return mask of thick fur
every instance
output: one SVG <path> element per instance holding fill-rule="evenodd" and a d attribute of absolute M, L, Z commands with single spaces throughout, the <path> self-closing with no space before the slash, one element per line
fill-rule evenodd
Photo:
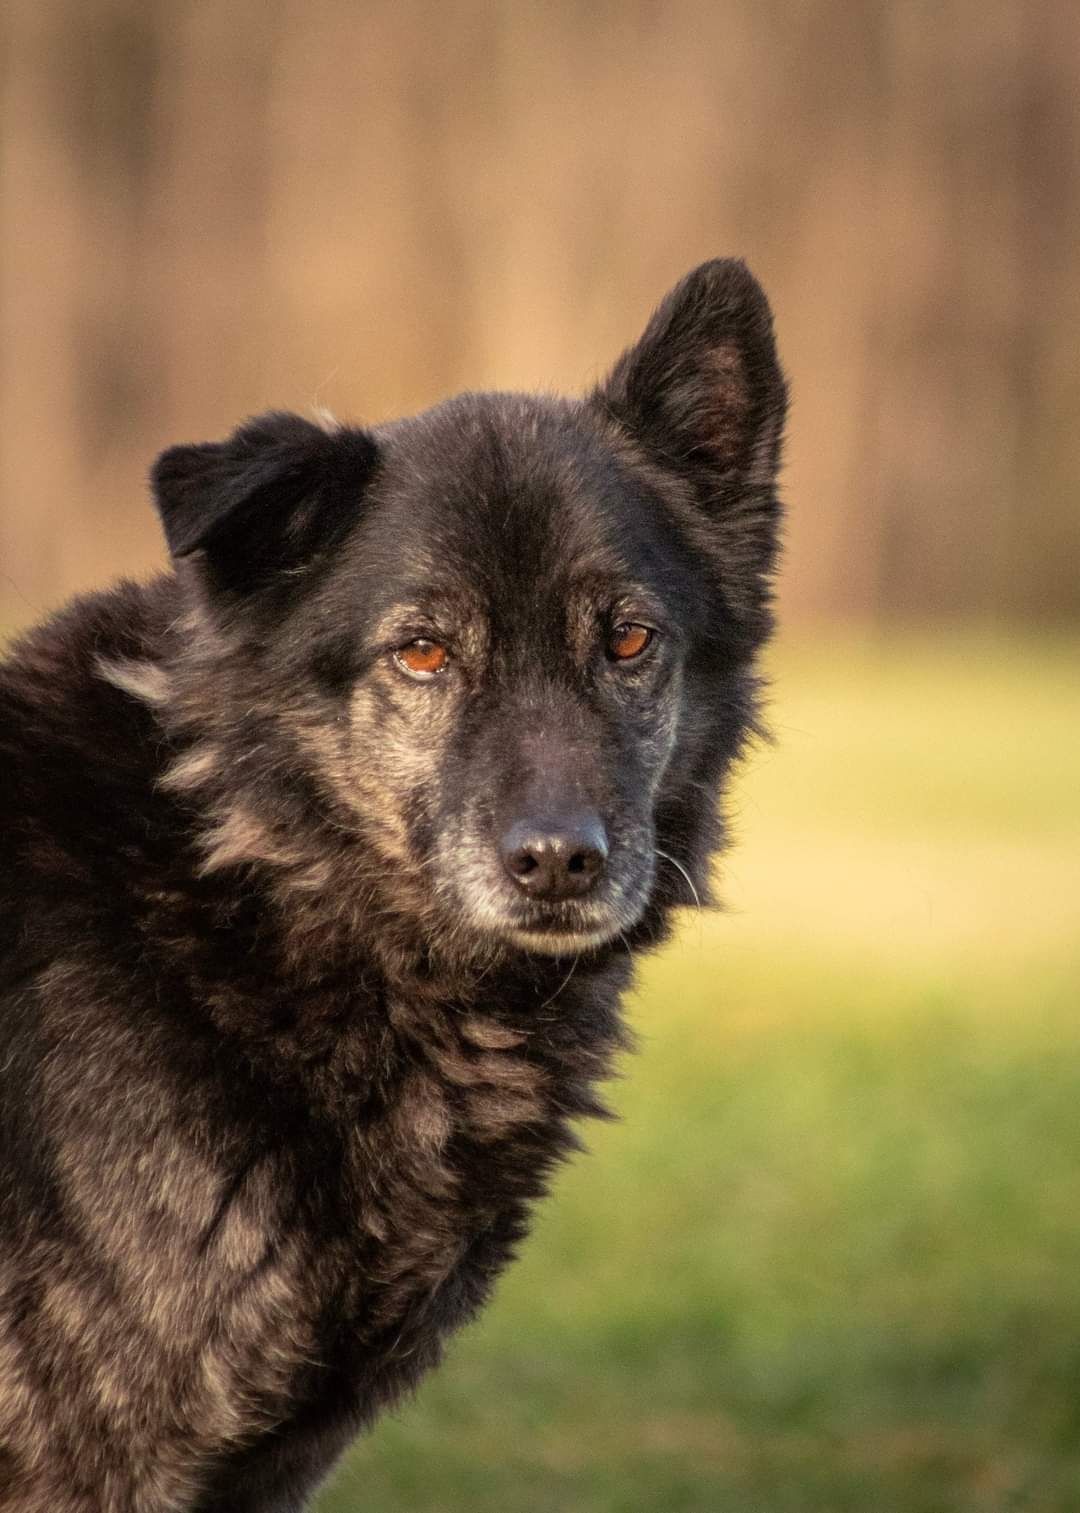
<path fill-rule="evenodd" d="M 220 444 L 170 449 L 156 464 L 153 483 L 175 571 L 77 602 L 23 640 L 0 671 L 0 1502 L 6 1513 L 279 1513 L 300 1509 L 350 1438 L 437 1360 L 445 1335 L 475 1314 L 516 1247 L 554 1166 L 575 1147 L 574 1120 L 603 1112 L 593 1090 L 626 1040 L 618 1008 L 635 952 L 662 939 L 671 907 L 707 893 L 707 863 L 721 839 L 716 800 L 755 717 L 754 656 L 766 635 L 778 513 L 774 487 L 785 398 L 764 297 L 741 263 L 711 262 L 685 279 L 600 389 L 583 400 L 471 394 L 372 432 L 265 415 Z M 585 812 L 607 839 L 603 879 L 585 898 L 529 898 L 500 863 L 499 841 L 515 823 L 556 824 Z M 448 667 L 425 680 L 408 674 L 397 653 L 419 636 L 447 647 Z M 623 663 L 610 653 L 613 628 L 628 622 L 653 632 L 645 653 Z"/>

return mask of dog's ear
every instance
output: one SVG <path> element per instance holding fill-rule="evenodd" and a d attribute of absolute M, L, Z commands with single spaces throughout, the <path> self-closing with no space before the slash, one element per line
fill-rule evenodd
<path fill-rule="evenodd" d="M 679 475 L 692 489 L 702 530 L 694 530 L 716 555 L 728 604 L 736 617 L 756 625 L 766 613 L 769 574 L 776 554 L 779 516 L 775 485 L 786 406 L 786 387 L 776 353 L 769 305 L 758 283 L 740 260 L 713 260 L 692 271 L 662 301 L 639 342 L 625 353 L 589 401 L 617 421 L 653 462 Z"/>
<path fill-rule="evenodd" d="M 298 570 L 335 542 L 357 516 L 361 495 L 377 461 L 377 445 L 365 431 L 352 428 L 326 430 L 294 414 L 269 413 L 247 422 L 224 442 L 170 447 L 157 459 L 152 471 L 152 487 L 170 552 L 177 561 L 201 553 L 202 573 L 211 589 L 242 596 Z"/>

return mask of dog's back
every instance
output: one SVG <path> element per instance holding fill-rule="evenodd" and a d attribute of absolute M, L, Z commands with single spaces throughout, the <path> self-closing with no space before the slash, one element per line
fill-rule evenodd
<path fill-rule="evenodd" d="M 158 461 L 154 481 L 175 573 L 78 603 L 18 645 L 0 680 L 0 1508 L 36 1513 L 296 1510 L 350 1437 L 437 1359 L 442 1339 L 479 1307 L 518 1242 L 553 1166 L 574 1147 L 573 1120 L 600 1111 L 593 1089 L 625 1041 L 617 1007 L 633 952 L 662 938 L 672 905 L 707 894 L 707 860 L 720 837 L 714 801 L 754 719 L 753 657 L 767 632 L 777 510 L 773 489 L 784 401 L 765 300 L 740 264 L 708 264 L 677 288 L 604 386 L 580 404 L 527 396 L 469 396 L 371 433 L 267 415 L 218 445 L 175 448 Z"/>

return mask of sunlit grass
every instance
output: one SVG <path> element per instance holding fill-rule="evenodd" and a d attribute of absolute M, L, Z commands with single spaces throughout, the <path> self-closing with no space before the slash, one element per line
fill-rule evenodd
<path fill-rule="evenodd" d="M 730 913 L 686 918 L 678 941 L 644 970 L 631 1012 L 643 1045 L 615 1094 L 624 1122 L 591 1132 L 592 1153 L 565 1174 L 495 1304 L 410 1405 L 363 1441 L 320 1505 L 324 1512 L 495 1513 L 797 1513 L 939 1513 L 1080 1508 L 1080 648 L 1075 643 L 1000 645 L 966 636 L 873 647 L 835 640 L 780 652 L 772 722 L 779 744 L 755 757 L 736 791 L 738 846 L 725 871 Z"/>

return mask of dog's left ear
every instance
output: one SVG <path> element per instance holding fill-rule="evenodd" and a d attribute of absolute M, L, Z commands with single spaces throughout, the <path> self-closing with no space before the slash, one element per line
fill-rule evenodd
<path fill-rule="evenodd" d="M 179 561 L 200 553 L 199 573 L 211 595 L 246 598 L 304 566 L 335 541 L 358 515 L 362 494 L 379 456 L 374 440 L 363 429 L 343 428 L 328 431 L 292 413 L 268 413 L 246 423 L 223 442 L 171 447 L 158 458 L 152 471 L 152 485 L 170 553 Z"/>
<path fill-rule="evenodd" d="M 621 356 L 608 380 L 597 389 L 589 401 L 617 421 L 655 463 L 679 475 L 694 491 L 700 539 L 716 554 L 727 601 L 735 617 L 758 629 L 767 623 L 768 579 L 776 555 L 779 515 L 775 486 L 786 406 L 786 387 L 776 353 L 769 305 L 758 283 L 740 260 L 712 260 L 693 271 L 670 292 L 653 316 L 639 342 Z"/>

